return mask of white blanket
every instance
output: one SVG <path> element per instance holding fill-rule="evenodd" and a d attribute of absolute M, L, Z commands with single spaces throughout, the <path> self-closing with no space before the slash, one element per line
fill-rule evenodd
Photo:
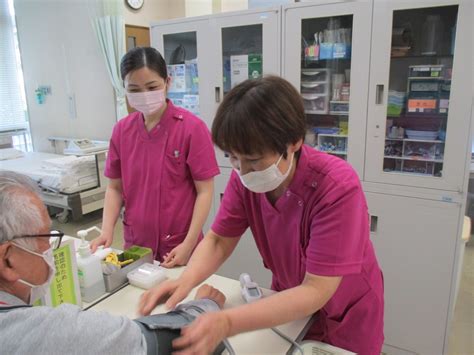
<path fill-rule="evenodd" d="M 0 149 L 0 160 L 9 160 L 24 157 L 25 155 L 23 151 L 13 148 L 7 148 L 3 149 Z"/>
<path fill-rule="evenodd" d="M 64 156 L 53 154 L 45 153 L 27 152 L 24 157 L 20 158 L 2 161 L 0 164 L 0 169 L 11 170 L 27 175 L 45 187 L 65 193 L 73 193 L 96 187 L 98 186 L 98 179 L 95 160 L 94 156 L 77 157 L 73 156 Z"/>

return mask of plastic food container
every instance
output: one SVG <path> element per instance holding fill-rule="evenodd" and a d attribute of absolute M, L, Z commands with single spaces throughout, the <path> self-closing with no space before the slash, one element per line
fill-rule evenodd
<path fill-rule="evenodd" d="M 144 289 L 149 289 L 165 280 L 166 276 L 164 270 L 160 266 L 150 263 L 146 263 L 132 271 L 127 274 L 128 279 L 130 284 Z"/>

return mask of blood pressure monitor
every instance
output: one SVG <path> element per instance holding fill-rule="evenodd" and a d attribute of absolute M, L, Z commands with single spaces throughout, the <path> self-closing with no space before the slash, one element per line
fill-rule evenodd
<path fill-rule="evenodd" d="M 258 300 L 262 298 L 263 296 L 262 292 L 257 283 L 253 282 L 249 274 L 245 273 L 242 273 L 239 278 L 241 285 L 241 293 L 244 300 L 248 303 L 250 303 Z"/>

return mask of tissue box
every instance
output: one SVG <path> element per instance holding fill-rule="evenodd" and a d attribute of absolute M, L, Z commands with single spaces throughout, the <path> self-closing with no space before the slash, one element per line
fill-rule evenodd
<path fill-rule="evenodd" d="M 127 260 L 131 258 L 134 262 L 125 266 L 113 273 L 108 275 L 103 274 L 104 278 L 105 286 L 107 292 L 111 292 L 120 287 L 128 282 L 127 274 L 137 268 L 146 263 L 153 263 L 153 253 L 151 249 L 137 246 L 133 246 L 123 252 L 118 258 L 122 261 Z"/>
<path fill-rule="evenodd" d="M 160 266 L 150 263 L 145 263 L 145 264 L 128 273 L 127 277 L 131 285 L 145 289 L 149 289 L 158 284 L 166 279 L 166 275 L 164 271 Z"/>

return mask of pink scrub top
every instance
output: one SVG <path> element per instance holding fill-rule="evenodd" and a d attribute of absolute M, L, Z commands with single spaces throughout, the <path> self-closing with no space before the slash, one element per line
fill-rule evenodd
<path fill-rule="evenodd" d="M 120 120 L 114 127 L 106 163 L 105 176 L 112 179 L 121 179 L 125 212 L 123 221 L 124 229 L 125 248 L 134 245 L 149 247 L 153 250 L 155 259 L 162 261 L 165 255 L 184 240 L 189 229 L 197 193 L 193 182 L 210 179 L 219 174 L 213 146 L 209 130 L 203 121 L 189 112 L 173 105 L 171 101 L 167 100 L 168 105 L 158 125 L 148 132 L 146 129 L 142 113 L 135 112 Z"/>
<path fill-rule="evenodd" d="M 384 300 L 383 293 L 383 277 L 369 237 L 369 216 L 365 197 L 356 173 L 344 160 L 319 152 L 308 146 L 303 145 L 292 181 L 282 196 L 272 205 L 265 194 L 254 193 L 243 186 L 237 173 L 233 172 L 227 187 L 217 216 L 212 227 L 216 234 L 225 237 L 239 237 L 250 227 L 264 264 L 273 274 L 272 289 L 279 291 L 295 287 L 302 283 L 306 273 L 323 276 L 343 276 L 342 280 L 336 292 L 318 313 L 315 322 L 308 332 L 305 338 L 322 341 L 361 354 L 380 354 L 384 338 L 383 331 Z"/>

